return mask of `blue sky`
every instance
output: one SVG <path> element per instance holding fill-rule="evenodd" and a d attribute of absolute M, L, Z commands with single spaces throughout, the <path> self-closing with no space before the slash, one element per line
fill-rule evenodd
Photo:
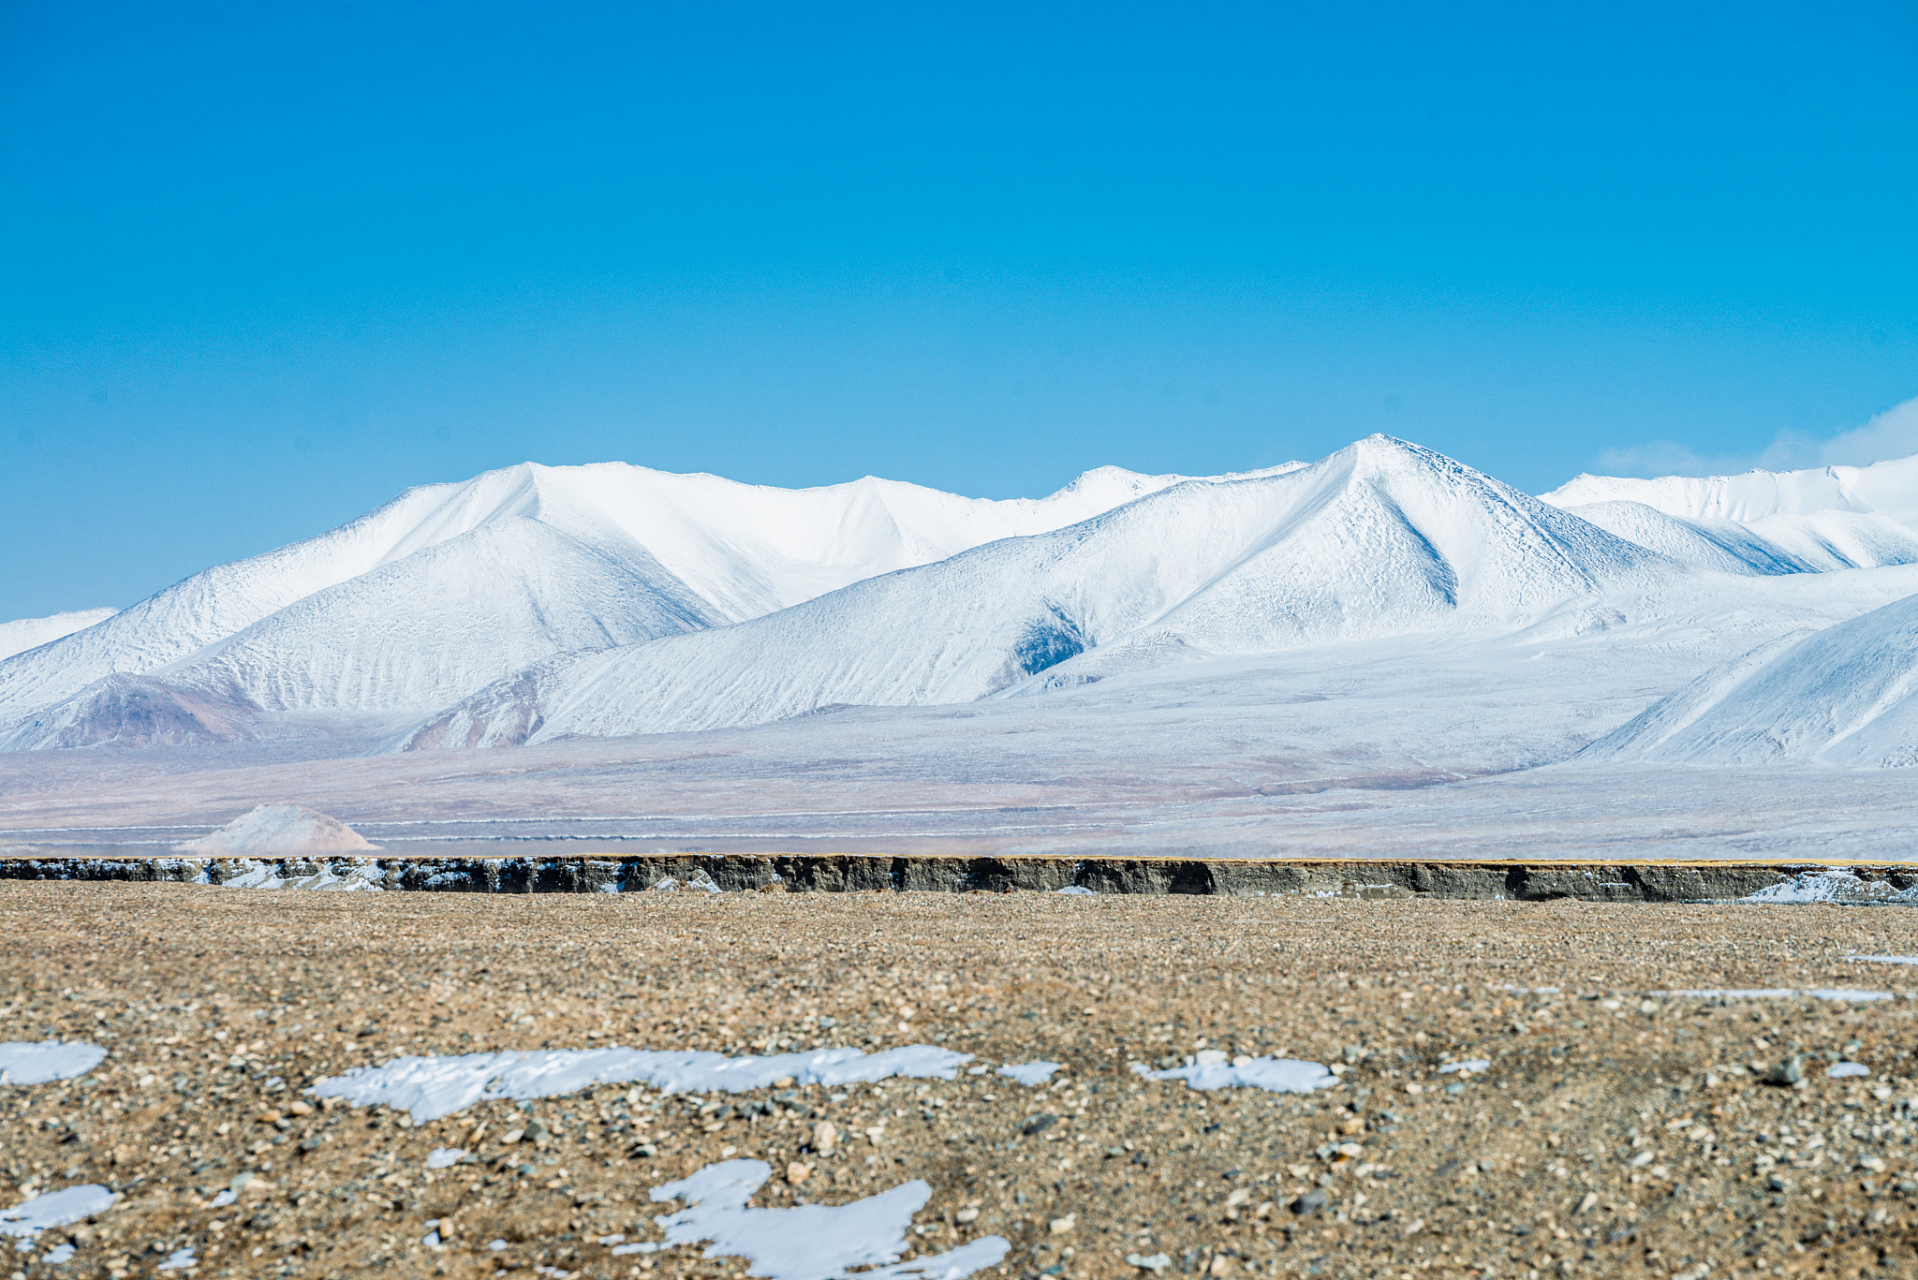
<path fill-rule="evenodd" d="M 0 618 L 135 600 L 191 572 L 332 527 L 409 486 L 514 463 L 618 460 L 794 486 L 879 474 L 983 496 L 1041 495 L 1095 464 L 1204 474 L 1317 456 L 1374 430 L 1417 439 L 1534 492 L 1600 466 L 1640 470 L 1866 460 L 1831 451 L 1918 451 L 1918 426 L 1828 443 L 1918 391 L 1918 12 L 1909 3 L 1608 5 L 644 4 L 131 4 L 18 0 L 0 21 Z"/>

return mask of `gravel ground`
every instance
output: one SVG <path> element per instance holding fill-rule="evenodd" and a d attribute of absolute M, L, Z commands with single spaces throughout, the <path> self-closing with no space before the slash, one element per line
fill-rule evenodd
<path fill-rule="evenodd" d="M 0 1087 L 0 1170 L 7 1190 L 103 1182 L 122 1198 L 100 1218 L 41 1237 L 78 1246 L 65 1264 L 0 1251 L 0 1275 L 148 1275 L 190 1247 L 196 1276 L 742 1276 L 747 1263 L 686 1248 L 617 1257 L 601 1239 L 658 1240 L 649 1189 L 730 1155 L 764 1158 L 776 1172 L 754 1204 L 844 1203 L 918 1177 L 933 1189 L 913 1231 L 923 1254 L 996 1232 L 1013 1246 L 996 1276 L 1426 1276 L 1918 1274 L 1914 969 L 1845 961 L 1851 953 L 1918 955 L 1918 914 L 1903 908 L 1733 907 L 969 894 L 488 895 L 290 893 L 159 885 L 0 883 L 0 1040 L 89 1039 L 111 1054 L 80 1081 Z M 992 1065 L 1050 1058 L 1065 1068 L 1037 1089 L 992 1074 L 703 1098 L 621 1086 L 531 1103 L 487 1102 L 432 1123 L 299 1096 L 315 1079 L 403 1054 L 620 1045 L 749 1053 L 827 1045 L 888 1046 L 941 1043 Z M 1337 1063 L 1341 1085 L 1309 1096 L 1190 1089 L 1133 1073 L 1209 1050 Z M 1889 989 L 1892 1001 L 1654 996 L 1683 988 Z M 430 1171 L 428 1152 L 463 1147 L 476 1159 Z M 1829 1078 L 1838 1060 L 1865 1064 L 1869 1077 Z M 1469 1058 L 1490 1061 L 1479 1073 L 1438 1071 Z"/>

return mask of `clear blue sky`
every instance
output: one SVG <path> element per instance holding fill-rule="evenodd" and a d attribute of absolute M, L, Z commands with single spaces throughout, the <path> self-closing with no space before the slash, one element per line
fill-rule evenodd
<path fill-rule="evenodd" d="M 982 496 L 1041 495 L 1095 464 L 1204 474 L 1312 457 L 1379 429 L 1426 443 L 1536 492 L 1642 444 L 1708 459 L 1754 458 L 1775 438 L 1822 440 L 1918 392 L 1918 16 L 1913 4 L 1034 4 L 248 3 L 10 0 L 0 16 L 0 619 L 136 599 L 200 568 L 324 530 L 415 484 L 517 462 L 619 460 L 793 486 L 881 474 Z"/>

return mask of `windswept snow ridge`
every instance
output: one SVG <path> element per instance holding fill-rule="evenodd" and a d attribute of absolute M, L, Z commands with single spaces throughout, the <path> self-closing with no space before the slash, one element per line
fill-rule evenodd
<path fill-rule="evenodd" d="M 1732 521 L 1748 524 L 1776 516 L 1801 516 L 1830 511 L 1875 514 L 1918 534 L 1918 456 L 1858 467 L 1838 466 L 1787 472 L 1752 471 L 1736 476 L 1633 478 L 1582 475 L 1542 497 L 1544 501 L 1565 508 L 1620 500 L 1641 503 L 1680 518 Z"/>
<path fill-rule="evenodd" d="M 439 1118 L 481 1101 L 561 1096 L 602 1084 L 646 1082 L 666 1092 L 748 1092 L 789 1076 L 800 1084 L 838 1085 L 899 1077 L 951 1079 L 971 1055 L 917 1044 L 868 1055 L 850 1048 L 732 1059 L 709 1051 L 655 1052 L 616 1048 L 590 1050 L 482 1053 L 448 1057 L 401 1057 L 378 1067 L 350 1069 L 345 1075 L 321 1080 L 307 1092 L 317 1097 L 343 1096 L 354 1106 L 382 1105 L 409 1111 L 417 1123 Z"/>

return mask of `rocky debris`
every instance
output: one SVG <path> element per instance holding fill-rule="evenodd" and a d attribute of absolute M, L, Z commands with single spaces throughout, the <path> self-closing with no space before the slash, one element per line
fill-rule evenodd
<path fill-rule="evenodd" d="M 297 804 L 261 804 L 210 835 L 174 846 L 178 852 L 200 856 L 291 857 L 370 852 L 376 848 L 341 821 Z"/>
<path fill-rule="evenodd" d="M 9 1262 L 26 1277 L 151 1275 L 170 1258 L 192 1257 L 195 1276 L 575 1275 L 584 1278 L 735 1277 L 742 1263 L 658 1244 L 652 1189 L 724 1160 L 755 1158 L 779 1172 L 755 1192 L 755 1206 L 842 1205 L 924 1178 L 932 1194 L 911 1228 L 915 1256 L 934 1256 L 989 1234 L 1013 1243 L 1000 1275 L 1021 1277 L 1478 1275 L 1894 1273 L 1918 1253 L 1918 1000 L 1648 996 L 1658 990 L 1845 990 L 1861 982 L 1849 954 L 1918 954 L 1918 918 L 1896 910 L 1268 899 L 859 894 L 528 897 L 228 894 L 184 885 L 0 884 L 0 1038 L 84 1040 L 107 1048 L 107 1060 L 82 1077 L 0 1088 L 0 1170 L 16 1201 L 95 1183 L 118 1198 L 90 1220 L 48 1229 Z M 599 1086 L 561 1097 L 484 1102 L 434 1121 L 300 1094 L 313 1080 L 402 1055 L 613 1046 L 767 1054 L 846 1044 L 873 1052 L 919 1042 L 974 1055 L 981 1074 L 822 1087 L 781 1079 L 742 1094 L 662 1095 L 649 1087 Z M 1334 1086 L 1298 1095 L 1143 1079 L 1132 1064 L 1201 1062 L 1293 1058 L 1340 1068 Z M 1037 1058 L 1065 1065 L 1034 1088 L 996 1072 Z M 1870 1077 L 1827 1075 L 1840 1062 L 1865 1064 Z M 1765 1082 L 1795 1060 L 1789 1088 Z"/>

